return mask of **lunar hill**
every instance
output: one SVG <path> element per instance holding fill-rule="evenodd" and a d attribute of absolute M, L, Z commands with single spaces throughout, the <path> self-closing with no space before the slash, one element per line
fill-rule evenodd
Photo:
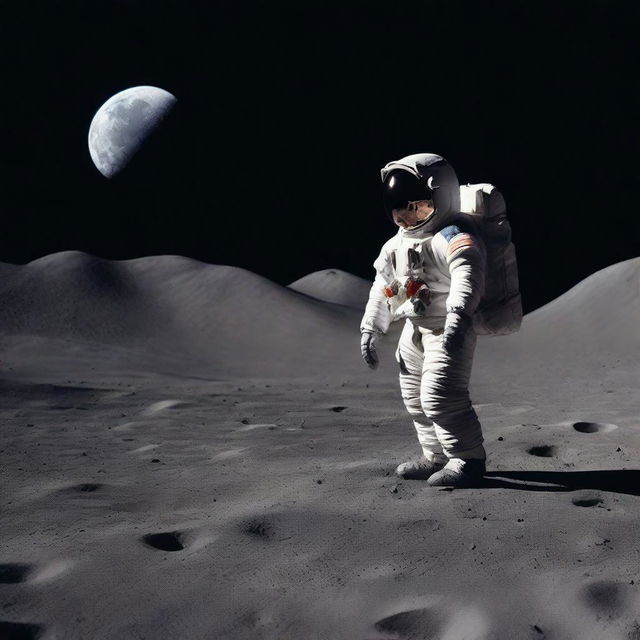
<path fill-rule="evenodd" d="M 500 384 L 522 390 L 536 389 L 548 397 L 564 397 L 565 404 L 572 397 L 576 403 L 576 390 L 581 383 L 594 392 L 609 389 L 625 390 L 632 397 L 637 391 L 639 380 L 638 362 L 640 358 L 640 258 L 634 258 L 608 267 L 593 274 L 553 301 L 525 316 L 520 331 L 508 336 L 482 337 L 478 342 L 472 380 L 477 385 L 491 386 L 490 380 L 499 380 Z"/>
<path fill-rule="evenodd" d="M 338 269 L 325 269 L 307 275 L 288 285 L 289 288 L 321 300 L 354 308 L 362 312 L 367 302 L 372 282 Z"/>
<path fill-rule="evenodd" d="M 157 368 L 204 375 L 242 376 L 330 375 L 333 370 L 349 376 L 368 373 L 360 358 L 358 329 L 370 282 L 336 269 L 319 271 L 284 287 L 242 268 L 208 264 L 180 256 L 155 256 L 114 262 L 75 251 L 66 251 L 42 257 L 26 265 L 0 264 L 0 329 L 5 351 L 32 351 L 35 358 L 57 350 L 73 351 L 73 345 L 90 345 L 99 350 L 104 361 L 144 370 Z M 572 366 L 578 376 L 599 360 L 629 362 L 640 341 L 640 306 L 639 285 L 640 257 L 598 271 L 555 300 L 525 317 L 520 332 L 509 336 L 479 338 L 476 369 L 494 369 L 492 376 L 517 373 L 528 378 L 540 375 L 542 367 L 565 371 Z M 377 374 L 395 374 L 393 352 L 403 322 L 396 322 L 380 342 L 382 365 Z"/>
<path fill-rule="evenodd" d="M 20 336 L 24 348 L 26 338 L 34 339 L 40 352 L 46 339 L 54 350 L 59 342 L 88 343 L 111 348 L 110 358 L 120 358 L 116 351 L 128 350 L 132 355 L 131 367 L 145 368 L 161 366 L 210 374 L 239 375 L 278 375 L 321 374 L 328 365 L 356 369 L 359 363 L 358 311 L 326 303 L 279 285 L 241 268 L 207 264 L 179 256 L 155 256 L 123 261 L 108 261 L 75 250 L 45 256 L 24 266 L 6 265 L 0 266 L 0 334 L 15 344 Z"/>

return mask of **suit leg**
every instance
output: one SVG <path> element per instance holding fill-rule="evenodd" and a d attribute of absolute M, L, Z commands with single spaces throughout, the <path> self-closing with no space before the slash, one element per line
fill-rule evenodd
<path fill-rule="evenodd" d="M 435 331 L 420 329 L 425 356 L 423 363 L 421 387 L 421 407 L 433 424 L 435 433 L 446 455 L 450 458 L 486 458 L 481 426 L 470 399 L 468 387 L 477 337 L 472 329 L 467 331 L 462 348 L 455 354 L 446 353 L 442 345 L 442 330 Z"/>
<path fill-rule="evenodd" d="M 399 379 L 403 402 L 413 421 L 422 450 L 427 459 L 438 462 L 446 462 L 433 422 L 426 416 L 422 407 L 421 396 L 421 384 L 424 356 L 420 332 L 411 322 L 407 320 L 403 329 L 395 355 L 400 368 Z"/>

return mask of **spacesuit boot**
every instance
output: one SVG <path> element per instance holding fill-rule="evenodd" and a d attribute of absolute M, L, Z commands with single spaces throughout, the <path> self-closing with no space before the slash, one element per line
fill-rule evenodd
<path fill-rule="evenodd" d="M 395 472 L 400 478 L 409 479 L 425 480 L 429 478 L 434 474 L 444 468 L 445 464 L 443 460 L 431 460 L 424 456 L 418 459 L 409 461 L 401 464 L 396 468 Z"/>
<path fill-rule="evenodd" d="M 431 475 L 427 480 L 428 486 L 443 487 L 465 487 L 478 486 L 486 470 L 485 459 L 471 459 L 451 458 L 443 469 Z"/>

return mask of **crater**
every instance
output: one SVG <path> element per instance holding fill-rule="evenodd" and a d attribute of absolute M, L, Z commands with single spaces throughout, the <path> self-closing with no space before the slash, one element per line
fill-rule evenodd
<path fill-rule="evenodd" d="M 610 581 L 599 581 L 586 586 L 583 591 L 583 595 L 584 599 L 588 605 L 599 613 L 612 614 L 619 612 L 624 607 L 626 598 L 620 584 Z"/>
<path fill-rule="evenodd" d="M 556 447 L 549 445 L 538 445 L 540 446 L 535 446 L 528 449 L 527 452 L 531 455 L 538 457 L 554 457 L 556 453 Z"/>
<path fill-rule="evenodd" d="M 3 640 L 34 640 L 40 637 L 43 630 L 42 625 L 21 623 L 0 620 L 0 638 Z"/>
<path fill-rule="evenodd" d="M 274 533 L 274 529 L 273 524 L 265 520 L 251 520 L 244 525 L 242 529 L 244 533 L 257 537 L 265 539 L 269 539 L 273 537 Z"/>
<path fill-rule="evenodd" d="M 614 424 L 607 423 L 587 422 L 577 422 L 573 424 L 573 428 L 577 431 L 583 433 L 591 434 L 592 433 L 607 433 L 612 431 L 618 428 L 618 426 Z"/>
<path fill-rule="evenodd" d="M 592 498 L 575 498 L 571 501 L 575 506 L 584 507 L 593 507 L 603 503 L 603 500 L 600 498 L 594 497 Z"/>
<path fill-rule="evenodd" d="M 438 637 L 441 630 L 442 624 L 441 618 L 428 608 L 404 611 L 382 619 L 375 623 L 375 629 L 380 632 L 397 634 L 403 638 L 434 638 Z"/>
<path fill-rule="evenodd" d="M 183 543 L 184 537 L 184 532 L 178 531 L 171 532 L 163 532 L 152 534 L 146 534 L 140 539 L 143 543 L 155 549 L 170 552 L 180 551 L 185 548 Z"/>
<path fill-rule="evenodd" d="M 59 489 L 56 493 L 60 495 L 64 495 L 69 496 L 70 494 L 83 493 L 91 493 L 99 491 L 107 485 L 100 483 L 92 483 L 88 482 L 69 486 L 64 488 Z"/>
<path fill-rule="evenodd" d="M 28 574 L 31 569 L 31 566 L 27 564 L 17 563 L 9 563 L 5 564 L 0 564 L 0 584 L 15 584 L 25 582 Z"/>
<path fill-rule="evenodd" d="M 73 490 L 80 492 L 94 492 L 102 488 L 104 485 L 97 483 L 85 483 L 72 487 Z"/>

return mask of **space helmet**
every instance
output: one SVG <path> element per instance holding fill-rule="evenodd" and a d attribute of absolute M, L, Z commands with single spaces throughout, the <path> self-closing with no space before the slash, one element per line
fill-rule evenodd
<path fill-rule="evenodd" d="M 424 153 L 410 155 L 398 160 L 390 162 L 380 171 L 383 184 L 383 202 L 385 210 L 392 220 L 392 209 L 405 207 L 409 201 L 429 199 L 433 202 L 434 210 L 433 214 L 409 230 L 419 229 L 429 232 L 442 228 L 460 212 L 460 187 L 456 173 L 449 163 L 442 157 L 436 154 Z"/>

